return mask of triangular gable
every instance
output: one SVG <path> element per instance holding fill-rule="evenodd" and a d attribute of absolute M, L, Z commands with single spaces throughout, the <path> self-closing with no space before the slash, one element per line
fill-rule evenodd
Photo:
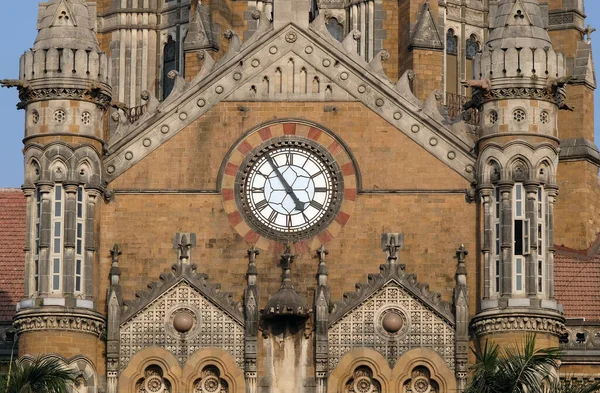
<path fill-rule="evenodd" d="M 220 292 L 220 285 L 209 283 L 207 274 L 201 274 L 196 272 L 196 266 L 192 264 L 186 264 L 178 263 L 173 265 L 171 272 L 161 274 L 159 281 L 148 284 L 148 290 L 136 292 L 136 300 L 125 302 L 121 320 L 121 325 L 125 324 L 133 318 L 139 313 L 151 306 L 156 300 L 176 286 L 183 282 L 187 284 L 205 298 L 216 307 L 220 309 L 237 322 L 240 326 L 244 326 L 244 318 L 241 306 L 239 302 L 234 302 L 230 293 Z"/>
<path fill-rule="evenodd" d="M 505 26 L 529 26 L 533 25 L 532 20 L 523 4 L 521 0 L 517 0 L 513 5 L 511 13 L 506 16 Z"/>
<path fill-rule="evenodd" d="M 391 264 L 381 265 L 381 272 L 377 275 L 369 275 L 369 283 L 357 285 L 357 291 L 344 294 L 344 300 L 335 304 L 330 316 L 328 329 L 329 357 L 329 369 L 333 370 L 344 355 L 356 348 L 371 348 L 380 353 L 387 360 L 391 368 L 402 354 L 414 348 L 427 348 L 438 353 L 446 362 L 450 369 L 454 369 L 455 353 L 455 324 L 449 303 L 440 301 L 440 295 L 429 292 L 427 285 L 418 283 L 415 275 L 405 273 L 403 265 Z M 388 331 L 385 326 L 390 315 L 395 320 L 396 330 Z"/>
<path fill-rule="evenodd" d="M 236 53 L 229 53 L 202 79 L 197 78 L 184 89 L 178 89 L 178 96 L 169 98 L 159 107 L 157 112 L 144 116 L 140 122 L 135 124 L 118 140 L 109 142 L 110 153 L 104 160 L 104 179 L 110 182 L 223 100 L 228 98 L 248 82 L 264 73 L 267 68 L 293 53 L 335 83 L 336 88 L 340 88 L 372 110 L 415 142 L 469 181 L 473 180 L 475 159 L 471 153 L 471 146 L 463 141 L 445 124 L 439 113 L 431 113 L 424 105 L 420 105 L 402 78 L 396 86 L 385 77 L 374 71 L 380 69 L 382 64 L 368 64 L 357 56 L 345 50 L 343 45 L 331 37 L 325 37 L 321 34 L 329 34 L 326 28 L 303 30 L 291 24 L 278 31 L 271 30 L 259 37 L 253 37 Z"/>
<path fill-rule="evenodd" d="M 428 284 L 418 282 L 415 274 L 406 273 L 404 264 L 389 264 L 380 265 L 380 274 L 369 274 L 367 283 L 360 283 L 356 285 L 356 292 L 344 293 L 344 300 L 334 303 L 329 318 L 329 325 L 332 326 L 353 310 L 359 307 L 369 298 L 386 286 L 393 283 L 402 289 L 413 298 L 429 309 L 453 327 L 455 323 L 451 304 L 441 300 L 440 293 L 430 292 Z"/>
<path fill-rule="evenodd" d="M 77 22 L 75 18 L 74 14 L 66 1 L 62 0 L 58 7 L 56 9 L 52 22 L 50 26 L 77 26 Z"/>
<path fill-rule="evenodd" d="M 444 47 L 443 43 L 441 39 L 428 3 L 423 6 L 423 10 L 417 23 L 413 35 L 410 46 L 410 48 L 420 48 L 427 49 L 442 50 Z"/>
<path fill-rule="evenodd" d="M 158 296 L 151 302 L 120 325 L 119 332 L 119 367 L 123 371 L 135 355 L 146 348 L 161 347 L 175 355 L 182 368 L 192 354 L 200 348 L 221 348 L 230 354 L 240 368 L 243 368 L 244 354 L 244 326 L 235 319 L 214 304 L 212 300 L 199 292 L 196 287 L 186 280 L 181 280 Z M 175 329 L 176 316 L 182 313 L 189 316 L 193 321 L 188 331 L 182 334 Z M 212 332 L 208 336 L 205 332 Z M 179 344 L 173 346 L 174 341 Z"/>

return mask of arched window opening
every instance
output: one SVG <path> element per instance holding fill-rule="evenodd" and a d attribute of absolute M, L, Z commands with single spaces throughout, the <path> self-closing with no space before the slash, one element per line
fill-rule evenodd
<path fill-rule="evenodd" d="M 163 371 L 159 366 L 153 365 L 148 367 L 147 367 L 144 373 L 144 377 L 139 379 L 136 385 L 135 393 L 171 393 L 172 391 L 171 383 L 167 379 L 163 377 Z"/>
<path fill-rule="evenodd" d="M 477 54 L 480 50 L 480 45 L 475 35 L 471 35 L 466 41 L 465 47 L 466 57 L 466 79 L 469 80 L 476 79 L 474 75 L 473 68 L 473 60 Z M 467 89 L 467 96 L 472 96 L 472 89 Z"/>
<path fill-rule="evenodd" d="M 403 392 L 406 393 L 415 393 L 419 392 L 428 393 L 439 393 L 440 391 L 439 384 L 435 380 L 431 379 L 431 374 L 428 368 L 423 366 L 417 366 L 412 370 L 411 374 L 411 378 L 404 383 Z"/>
<path fill-rule="evenodd" d="M 352 377 L 347 381 L 346 386 L 345 393 L 360 393 L 364 392 L 375 393 L 382 393 L 381 384 L 373 377 L 373 373 L 370 367 L 364 366 L 358 366 L 354 371 Z"/>
<path fill-rule="evenodd" d="M 454 95 L 458 94 L 458 82 L 459 78 L 458 67 L 458 39 L 453 29 L 448 29 L 446 36 L 446 71 L 445 75 L 446 87 L 446 92 Z"/>
<path fill-rule="evenodd" d="M 163 58 L 163 75 L 162 79 L 163 87 L 163 99 L 165 99 L 171 92 L 174 86 L 174 81 L 168 77 L 169 72 L 174 70 L 178 70 L 179 66 L 178 51 L 178 43 L 169 35 L 167 42 L 164 47 Z"/>
<path fill-rule="evenodd" d="M 337 40 L 341 42 L 342 41 L 344 37 L 343 36 L 344 31 L 343 26 L 340 22 L 339 24 L 338 19 L 331 17 L 327 23 L 327 29 L 332 36 Z"/>
<path fill-rule="evenodd" d="M 220 377 L 220 372 L 217 367 L 211 366 L 207 366 L 202 370 L 201 377 L 194 382 L 193 389 L 193 393 L 229 393 L 229 387 L 226 381 Z"/>

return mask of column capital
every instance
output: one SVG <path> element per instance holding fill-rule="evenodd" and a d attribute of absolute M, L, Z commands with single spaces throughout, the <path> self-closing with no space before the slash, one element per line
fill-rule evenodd
<path fill-rule="evenodd" d="M 511 180 L 502 180 L 497 183 L 497 186 L 502 192 L 511 191 L 514 186 L 515 182 Z"/>
<path fill-rule="evenodd" d="M 62 184 L 65 191 L 67 193 L 73 194 L 76 193 L 79 186 L 79 184 L 75 182 L 63 182 Z"/>
<path fill-rule="evenodd" d="M 54 182 L 46 181 L 38 181 L 35 183 L 38 188 L 42 194 L 49 194 L 52 190 L 54 187 Z"/>
<path fill-rule="evenodd" d="M 23 184 L 21 187 L 21 189 L 26 197 L 32 197 L 35 193 L 36 189 L 35 185 L 31 184 Z"/>

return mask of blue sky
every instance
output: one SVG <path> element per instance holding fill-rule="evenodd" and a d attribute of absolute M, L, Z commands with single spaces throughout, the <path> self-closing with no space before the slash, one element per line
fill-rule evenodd
<path fill-rule="evenodd" d="M 5 37 L 2 39 L 0 65 L 0 79 L 16 79 L 18 75 L 19 58 L 22 53 L 32 46 L 36 35 L 36 24 L 38 0 L 26 0 L 14 1 L 3 1 L 3 11 L 0 15 L 0 37 Z M 7 187 L 20 187 L 23 181 L 22 139 L 24 135 L 24 112 L 16 109 L 18 98 L 16 89 L 9 89 L 1 88 L 0 93 L 0 164 L 3 169 L 0 173 L 0 188 Z M 594 52 L 597 63 L 600 67 L 600 1 L 586 0 L 587 23 L 599 28 L 599 32 L 593 37 Z M 597 89 L 595 97 L 595 113 L 600 113 L 600 91 Z M 600 116 L 596 122 L 596 141 L 600 136 Z"/>

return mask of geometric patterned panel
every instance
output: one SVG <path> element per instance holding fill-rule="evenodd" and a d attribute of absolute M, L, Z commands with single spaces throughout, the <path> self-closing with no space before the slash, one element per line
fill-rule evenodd
<path fill-rule="evenodd" d="M 392 369 L 400 356 L 413 348 L 426 348 L 437 352 L 446 362 L 450 369 L 454 370 L 455 332 L 453 327 L 418 300 L 412 297 L 395 282 L 390 281 L 356 308 L 350 311 L 334 324 L 330 328 L 328 332 L 329 344 L 329 371 L 333 370 L 344 355 L 354 349 L 364 347 L 377 350 L 388 362 Z M 388 326 L 388 332 L 383 326 Z"/>
<path fill-rule="evenodd" d="M 124 370 L 134 355 L 144 349 L 150 347 L 164 348 L 175 356 L 182 367 L 192 354 L 202 348 L 220 347 L 233 356 L 238 366 L 243 370 L 244 358 L 244 329 L 239 323 L 209 301 L 185 281 L 181 281 L 149 304 L 134 316 L 120 326 L 120 371 Z M 181 333 L 174 328 L 175 322 L 182 313 L 186 316 L 182 323 L 186 325 L 185 333 Z"/>

